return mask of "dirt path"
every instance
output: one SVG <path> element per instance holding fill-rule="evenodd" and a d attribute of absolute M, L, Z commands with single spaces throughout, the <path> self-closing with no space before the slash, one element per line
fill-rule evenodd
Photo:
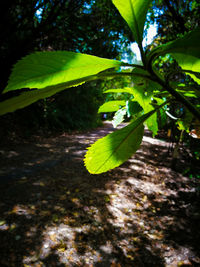
<path fill-rule="evenodd" d="M 102 175 L 90 175 L 84 168 L 82 159 L 88 145 L 98 138 L 113 130 L 109 124 L 106 126 L 85 134 L 66 134 L 52 138 L 35 138 L 31 141 L 10 144 L 0 148 L 1 159 L 0 182 L 1 191 L 0 202 L 0 267 L 32 266 L 36 267 L 43 266 L 87 266 L 104 267 L 149 266 L 154 267 L 165 266 L 169 267 L 178 266 L 200 266 L 200 251 L 199 240 L 200 236 L 199 223 L 200 222 L 198 181 L 185 177 L 179 173 L 172 171 L 170 167 L 170 158 L 167 152 L 168 143 L 145 136 L 140 150 L 127 162 L 118 168 Z"/>

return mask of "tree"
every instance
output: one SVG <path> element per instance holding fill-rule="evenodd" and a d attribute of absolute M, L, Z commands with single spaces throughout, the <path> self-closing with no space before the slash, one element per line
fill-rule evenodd
<path fill-rule="evenodd" d="M 190 114 L 198 120 L 200 120 L 199 100 L 193 101 L 193 99 L 197 99 L 199 95 L 199 89 L 185 80 L 184 85 L 178 80 L 171 79 L 171 73 L 166 72 L 164 68 L 160 72 L 159 63 L 159 58 L 164 57 L 169 54 L 178 64 L 177 72 L 183 75 L 188 74 L 195 82 L 200 83 L 199 77 L 200 53 L 198 41 L 200 37 L 200 29 L 196 29 L 185 34 L 181 37 L 167 43 L 145 51 L 142 45 L 144 26 L 148 9 L 151 3 L 150 0 L 137 1 L 123 0 L 113 0 L 113 3 L 127 23 L 137 43 L 140 50 L 142 61 L 142 65 L 125 63 L 120 61 L 107 59 L 79 53 L 61 51 L 55 52 L 38 52 L 27 56 L 16 64 L 11 75 L 7 86 L 4 92 L 17 91 L 23 88 L 28 88 L 33 89 L 1 103 L 0 102 L 1 114 L 13 111 L 28 105 L 40 99 L 51 96 L 70 87 L 79 85 L 89 81 L 111 77 L 127 76 L 132 78 L 132 87 L 124 88 L 118 88 L 118 91 L 125 92 L 133 95 L 133 100 L 138 102 L 143 110 L 143 114 L 141 114 L 127 126 L 99 140 L 89 148 L 85 158 L 85 163 L 87 168 L 90 172 L 95 174 L 107 171 L 118 166 L 128 159 L 138 148 L 142 140 L 145 122 L 154 135 L 157 133 L 158 128 L 156 115 L 158 111 L 164 109 L 175 100 L 184 105 Z M 129 70 L 124 70 L 120 67 L 129 67 Z"/>
<path fill-rule="evenodd" d="M 200 23 L 200 6 L 199 2 L 195 0 L 191 1 L 185 0 L 181 1 L 177 0 L 176 1 L 164 0 L 157 1 L 153 0 L 152 3 L 152 8 L 149 9 L 150 14 L 149 19 L 157 23 L 158 27 L 158 35 L 164 38 L 163 42 L 170 41 L 174 39 L 179 35 L 183 34 L 186 32 L 193 30 L 198 27 L 199 27 Z"/>

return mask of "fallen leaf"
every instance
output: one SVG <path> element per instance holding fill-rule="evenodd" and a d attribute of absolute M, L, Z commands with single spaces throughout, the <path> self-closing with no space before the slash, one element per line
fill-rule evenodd
<path fill-rule="evenodd" d="M 50 236 L 49 236 L 51 240 L 51 241 L 56 242 L 57 241 L 56 236 L 56 234 L 50 234 Z"/>
<path fill-rule="evenodd" d="M 7 221 L 4 220 L 0 221 L 0 226 L 4 225 L 6 222 Z"/>
<path fill-rule="evenodd" d="M 105 203 L 106 202 L 110 202 L 110 197 L 108 196 L 104 196 Z"/>
<path fill-rule="evenodd" d="M 73 198 L 70 200 L 74 203 L 76 203 L 80 200 L 77 198 Z"/>
<path fill-rule="evenodd" d="M 122 266 L 118 263 L 112 262 L 110 267 L 120 267 Z"/>
<path fill-rule="evenodd" d="M 57 248 L 58 252 L 63 252 L 67 249 L 64 247 L 59 248 L 58 249 Z"/>
<path fill-rule="evenodd" d="M 59 219 L 57 214 L 55 214 L 52 216 L 52 220 L 55 222 L 57 222 Z"/>
<path fill-rule="evenodd" d="M 146 202 L 147 200 L 147 196 L 145 194 L 142 199 L 143 202 Z"/>

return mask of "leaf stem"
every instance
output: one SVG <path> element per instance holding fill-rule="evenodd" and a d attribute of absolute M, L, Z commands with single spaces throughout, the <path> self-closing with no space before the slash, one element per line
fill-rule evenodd
<path fill-rule="evenodd" d="M 148 71 L 151 75 L 151 79 L 158 82 L 161 86 L 165 89 L 173 96 L 174 96 L 177 101 L 182 103 L 185 107 L 187 107 L 190 112 L 200 121 L 200 110 L 199 110 L 184 96 L 178 92 L 170 86 L 168 81 L 166 81 L 159 77 L 153 69 L 152 67 L 152 63 L 156 55 L 152 57 L 151 58 L 148 63 L 147 68 Z"/>
<path fill-rule="evenodd" d="M 181 94 L 171 87 L 168 82 L 167 82 L 162 79 L 152 70 L 152 74 L 154 75 L 156 81 L 164 88 L 173 96 L 175 97 L 175 99 L 185 105 L 192 114 L 199 120 L 200 120 L 200 110 L 199 110 L 186 98 Z"/>
<path fill-rule="evenodd" d="M 146 63 L 146 58 L 142 44 L 142 42 L 139 42 L 138 45 L 140 52 L 143 64 L 145 69 L 146 69 L 147 63 L 146 65 L 147 61 Z"/>

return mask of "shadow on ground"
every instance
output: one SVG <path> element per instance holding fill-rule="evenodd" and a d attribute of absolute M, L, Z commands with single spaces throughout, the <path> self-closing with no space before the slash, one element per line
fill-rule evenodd
<path fill-rule="evenodd" d="M 187 178 L 170 169 L 170 158 L 167 152 L 167 143 L 150 137 L 145 136 L 142 146 L 135 156 L 118 168 L 102 175 L 91 175 L 85 170 L 82 160 L 87 146 L 99 136 L 103 136 L 112 129 L 109 125 L 87 134 L 65 135 L 45 139 L 37 138 L 31 142 L 11 144 L 0 149 L 2 166 L 1 172 L 0 221 L 0 266 L 4 267 L 33 266 L 93 266 L 97 267 L 156 266 L 200 266 L 200 257 L 199 242 L 200 234 L 198 226 L 200 221 L 199 204 L 199 184 L 196 180 Z"/>

